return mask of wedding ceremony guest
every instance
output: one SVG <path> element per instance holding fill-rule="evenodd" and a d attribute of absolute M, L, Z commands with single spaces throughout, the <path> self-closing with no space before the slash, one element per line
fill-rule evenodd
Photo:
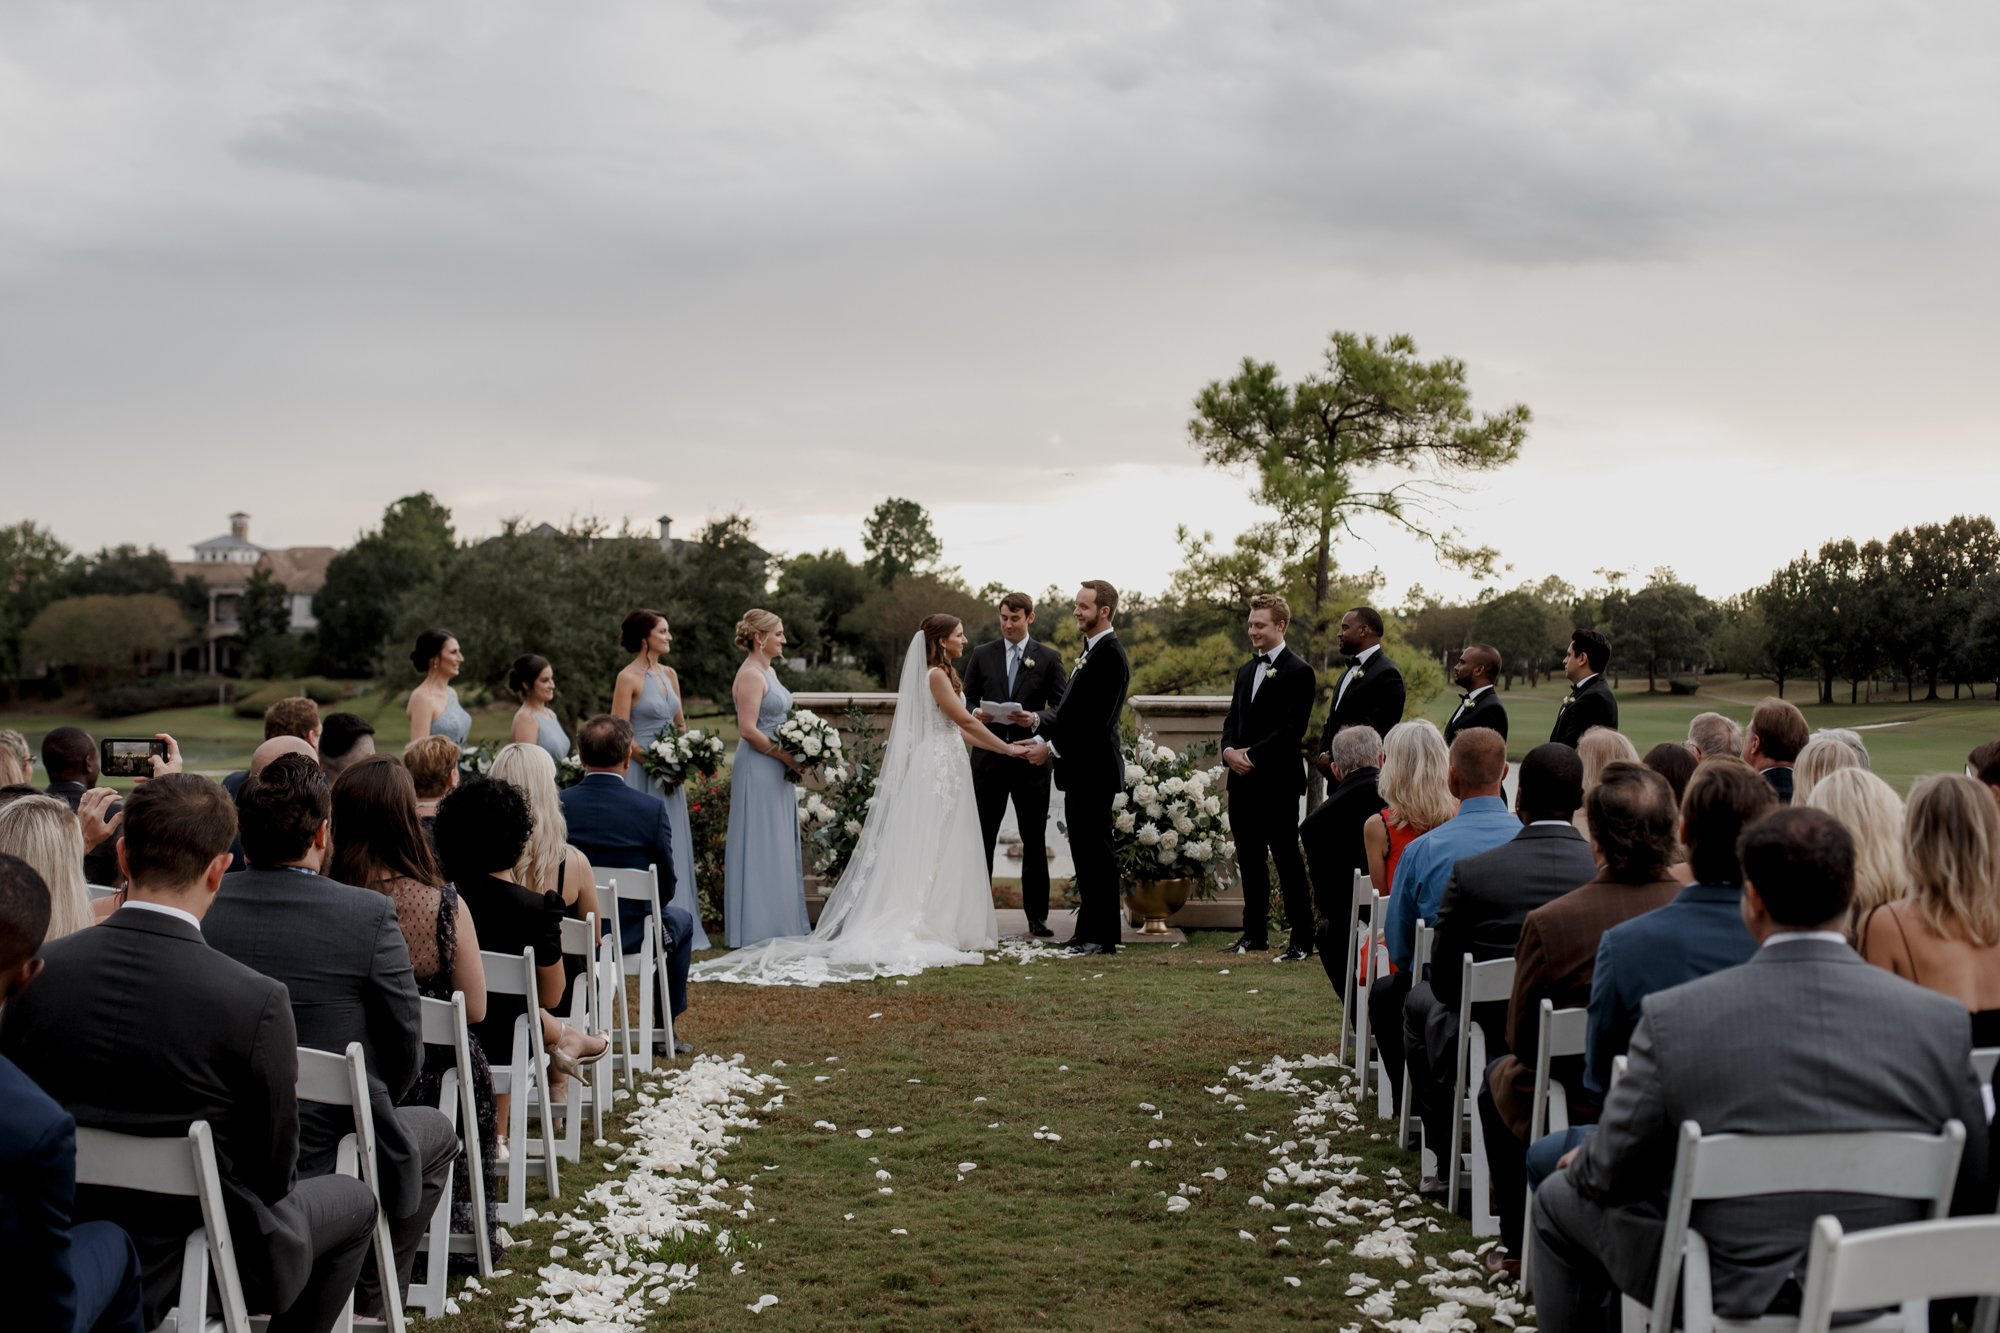
<path fill-rule="evenodd" d="M 1558 1010 L 1587 1006 L 1599 945 L 1604 931 L 1670 902 L 1683 887 L 1668 871 L 1678 854 L 1678 809 L 1666 780 L 1655 771 L 1627 764 L 1612 765 L 1585 802 L 1595 874 L 1581 886 L 1527 913 L 1515 951 L 1516 975 L 1507 1010 L 1503 1053 L 1489 1063 L 1479 1090 L 1495 1211 L 1500 1221 L 1501 1246 L 1484 1257 L 1488 1271 L 1501 1271 L 1521 1253 L 1522 1203 L 1525 1197 L 1525 1155 L 1530 1131 L 1541 1000 L 1550 999 Z M 1594 1122 L 1597 1104 L 1583 1095 L 1581 1056 L 1552 1061 L 1551 1078 L 1569 1092 L 1570 1124 Z M 1693 762 L 1684 745 L 1669 744 Z"/>
<path fill-rule="evenodd" d="M 1378 611 L 1369 607 L 1357 607 L 1345 612 L 1338 629 L 1338 647 L 1351 664 L 1334 685 L 1333 702 L 1317 746 L 1316 763 L 1324 772 L 1329 770 L 1332 738 L 1349 725 L 1368 725 L 1385 738 L 1403 719 L 1407 688 L 1399 668 L 1381 648 L 1385 625 Z"/>
<path fill-rule="evenodd" d="M 993 716 L 979 706 L 984 702 L 1012 702 L 1034 714 L 1060 703 L 1068 682 L 1059 652 L 1030 637 L 1035 615 L 1033 600 L 1025 593 L 1011 591 L 1001 598 L 999 609 L 1000 638 L 975 648 L 969 655 L 963 688 L 967 707 L 1001 739 L 1010 742 L 1028 739 L 1033 730 Z M 1047 832 L 1051 786 L 1050 768 L 976 747 L 969 754 L 974 790 L 990 875 L 998 832 L 1011 799 L 1021 840 L 1021 898 L 1031 937 L 1050 937 Z"/>
<path fill-rule="evenodd" d="M 99 754 L 97 742 L 83 729 L 73 726 L 60 726 L 45 734 L 41 747 L 42 766 L 47 777 L 47 794 L 62 800 L 75 811 L 86 792 L 97 787 L 99 776 Z M 116 855 L 116 836 L 105 835 L 93 841 L 86 835 L 84 871 L 88 883 L 110 886 L 119 883 L 119 867 Z M 121 808 L 115 800 L 102 811 L 105 821 L 113 821 Z"/>
<path fill-rule="evenodd" d="M 26 737 L 18 730 L 0 728 L 0 787 L 30 784 L 33 768 L 33 754 Z"/>
<path fill-rule="evenodd" d="M 401 759 L 412 780 L 417 800 L 417 814 L 427 842 L 431 841 L 438 805 L 458 785 L 460 749 L 448 736 L 433 735 L 408 743 Z"/>
<path fill-rule="evenodd" d="M 603 923 L 607 918 L 599 903 L 592 867 L 586 856 L 568 841 L 567 822 L 556 781 L 555 763 L 538 744 L 512 742 L 496 755 L 490 777 L 516 787 L 528 804 L 532 831 L 515 869 L 515 879 L 533 892 L 554 891 L 562 901 L 566 918 L 581 921 L 593 914 Z M 584 968 L 583 960 L 564 955 L 567 988 L 558 1008 L 568 1013 L 576 978 Z"/>
<path fill-rule="evenodd" d="M 1302 749 L 1317 688 L 1317 676 L 1309 664 L 1285 645 L 1290 613 L 1287 601 L 1275 593 L 1252 595 L 1245 629 L 1254 655 L 1237 673 L 1231 704 L 1222 726 L 1221 757 L 1228 770 L 1228 816 L 1244 898 L 1243 933 L 1225 952 L 1238 954 L 1267 951 L 1270 901 L 1269 865 L 1276 865 L 1290 940 L 1277 962 L 1297 962 L 1312 957 L 1314 916 L 1310 888 L 1299 840 L 1299 803 L 1306 787 Z"/>
<path fill-rule="evenodd" d="M 1530 751 L 1520 767 L 1515 805 L 1516 825 L 1512 839 L 1483 853 L 1460 857 L 1450 869 L 1437 913 L 1428 981 L 1415 981 L 1403 1012 L 1403 1039 L 1413 1098 L 1433 1143 L 1445 1143 L 1459 1110 L 1451 1104 L 1456 1078 L 1451 1066 L 1457 1051 L 1463 960 L 1469 955 L 1475 962 L 1514 957 L 1528 913 L 1568 894 L 1593 878 L 1597 868 L 1589 843 L 1571 823 L 1583 798 L 1583 765 L 1575 749 L 1546 742 Z M 1507 1051 L 1505 1006 L 1485 1004 L 1472 1015 L 1485 1032 L 1490 1057 Z"/>
<path fill-rule="evenodd" d="M 1975 748 L 1968 757 L 1968 774 L 1986 785 L 1996 801 L 2000 803 L 2000 739 L 1985 743 Z"/>
<path fill-rule="evenodd" d="M 1585 796 L 1594 787 L 1602 772 L 1612 763 L 1640 763 L 1639 755 L 1633 743 L 1621 733 L 1605 727 L 1592 727 L 1580 738 L 1575 747 L 1582 764 L 1582 785 Z M 1587 832 L 1580 804 L 1574 822 L 1580 834 Z"/>
<path fill-rule="evenodd" d="M 1846 768 L 1859 768 L 1865 770 L 1869 767 L 1867 753 L 1857 734 L 1845 729 L 1827 729 L 1813 734 L 1799 753 L 1793 767 L 1793 804 L 1805 804 L 1815 784 L 1834 772 Z M 1851 745 L 1844 737 L 1854 737 Z"/>
<path fill-rule="evenodd" d="M 322 725 L 317 704 L 306 696 L 293 696 L 277 700 L 266 708 L 263 721 L 263 739 L 267 741 L 284 736 L 291 736 L 302 740 L 316 753 L 320 745 Z M 249 769 L 233 771 L 224 777 L 222 784 L 233 799 L 249 773 Z"/>
<path fill-rule="evenodd" d="M 559 794 L 569 840 L 594 870 L 659 868 L 660 924 L 669 963 L 671 1013 L 677 1018 L 686 1009 L 686 981 L 693 945 L 692 899 L 679 906 L 680 893 L 672 868 L 675 858 L 674 833 L 664 803 L 626 783 L 626 769 L 632 762 L 632 734 L 628 723 L 614 716 L 600 715 L 585 722 L 578 731 L 578 754 L 586 772 L 582 780 Z M 643 940 L 647 907 L 643 902 L 620 898 L 614 908 L 624 950 L 637 951 Z M 693 1048 L 677 1035 L 677 1054 L 690 1054 Z"/>
<path fill-rule="evenodd" d="M 1643 766 L 1664 778 L 1671 788 L 1676 808 L 1699 762 L 1688 744 L 1664 740 L 1648 750 L 1640 761 Z"/>
<path fill-rule="evenodd" d="M 1743 748 L 1743 759 L 1770 784 L 1783 806 L 1792 803 L 1794 789 L 1794 762 L 1808 740 L 1808 725 L 1799 708 L 1782 699 L 1773 697 L 1762 700 L 1753 712 Z"/>
<path fill-rule="evenodd" d="M 381 1205 L 388 1218 L 399 1292 L 406 1291 L 416 1250 L 459 1151 L 451 1121 L 433 1106 L 399 1106 L 414 1084 L 424 1059 L 418 994 L 394 905 L 381 894 L 333 880 L 322 873 L 329 848 L 331 799 L 325 774 L 307 755 L 288 755 L 245 781 L 235 801 L 248 869 L 226 875 L 201 925 L 210 948 L 285 986 L 301 1047 L 341 1054 L 355 1041 L 363 1047 L 370 1087 Z M 307 1179 L 333 1172 L 340 1139 L 354 1132 L 354 1116 L 347 1107 L 301 1106 L 297 1174 Z M 371 1251 L 356 1291 L 356 1312 L 373 1318 L 382 1312 L 381 1280 Z"/>
<path fill-rule="evenodd" d="M 130 1237 L 113 1223 L 97 1220 L 73 1222 L 75 1187 L 75 1120 L 7 1058 L 0 1055 L 0 1290 L 7 1292 L 8 1318 L 23 1328 L 65 1333 L 145 1333 L 138 1255 Z M 0 852 L 0 1006 L 32 985 L 43 965 L 35 954 L 50 928 L 48 893 L 31 865 Z"/>
<path fill-rule="evenodd" d="M 1794 803 L 1825 811 L 1840 821 L 1853 838 L 1856 849 L 1856 883 L 1847 936 L 1859 946 L 1861 923 L 1877 906 L 1908 896 L 1912 887 L 1905 854 L 1905 801 L 1887 782 L 1866 769 L 1855 767 L 1833 772 L 1813 785 L 1808 794 Z"/>
<path fill-rule="evenodd" d="M 733 681 L 732 692 L 740 737 L 733 764 L 724 882 L 724 927 L 729 948 L 742 948 L 769 938 L 810 934 L 811 926 L 805 901 L 797 813 L 799 764 L 776 743 L 775 733 L 791 709 L 791 696 L 772 667 L 785 648 L 785 632 L 779 616 L 754 608 L 741 616 L 734 641 L 746 656 Z"/>
<path fill-rule="evenodd" d="M 461 705 L 452 680 L 460 673 L 464 658 L 457 639 L 447 629 L 433 628 L 420 633 L 409 656 L 413 667 L 424 678 L 411 693 L 407 706 L 411 741 L 430 735 L 446 735 L 462 749 L 466 746 L 471 726 L 470 715 Z"/>
<path fill-rule="evenodd" d="M 44 795 L 33 795 L 0 807 L 0 853 L 17 857 L 36 871 L 50 900 L 47 940 L 57 939 L 92 925 L 95 920 L 83 871 L 84 841 L 78 816 L 59 799 Z"/>
<path fill-rule="evenodd" d="M 1464 692 L 1443 734 L 1448 745 L 1462 729 L 1483 728 L 1494 730 L 1504 739 L 1508 733 L 1507 713 L 1495 690 L 1502 670 L 1502 657 L 1492 645 L 1474 644 L 1463 649 L 1451 672 L 1452 683 Z"/>
<path fill-rule="evenodd" d="M 1697 761 L 1720 757 L 1741 758 L 1742 741 L 1741 729 L 1735 721 L 1717 712 L 1702 712 L 1690 720 L 1687 744 Z"/>
<path fill-rule="evenodd" d="M 1355 872 L 1369 873 L 1365 828 L 1387 805 L 1379 789 L 1379 775 L 1384 759 L 1382 738 L 1369 726 L 1348 727 L 1335 737 L 1330 757 L 1334 783 L 1325 799 L 1301 823 L 1299 833 L 1311 876 L 1316 906 L 1321 922 L 1316 946 L 1335 992 L 1345 990 L 1340 970 L 1345 964 L 1347 942 L 1341 938 Z"/>
<path fill-rule="evenodd" d="M 1611 644 L 1598 630 L 1578 628 L 1573 633 L 1563 661 L 1564 675 L 1571 683 L 1571 690 L 1561 704 L 1549 740 L 1575 747 L 1592 727 L 1601 727 L 1617 731 L 1619 715 L 1616 698 L 1602 675 L 1610 660 Z"/>
<path fill-rule="evenodd" d="M 628 786 L 662 800 L 666 807 L 673 848 L 671 893 L 689 914 L 692 927 L 691 947 L 702 952 L 712 947 L 701 920 L 700 898 L 694 863 L 694 843 L 685 784 L 670 792 L 646 773 L 637 756 L 667 732 L 686 732 L 679 675 L 661 660 L 671 652 L 672 634 L 667 618 L 657 611 L 643 609 L 630 612 L 621 625 L 620 644 L 635 657 L 616 676 L 610 714 L 631 724 L 634 756 L 623 777 Z M 660 888 L 663 904 L 670 895 L 670 885 L 663 878 Z M 662 874 L 670 867 L 662 861 Z"/>
<path fill-rule="evenodd" d="M 362 1180 L 336 1175 L 294 1181 L 299 1142 L 297 1031 L 284 986 L 209 948 L 200 927 L 226 869 L 237 819 L 221 785 L 192 775 L 170 774 L 140 785 L 126 800 L 118 854 L 130 886 L 128 904 L 101 925 L 44 946 L 45 969 L 34 986 L 9 1001 L 0 1031 L 0 1050 L 85 1126 L 153 1136 L 181 1136 L 195 1119 L 211 1125 L 240 1278 L 251 1310 L 274 1313 L 275 1333 L 326 1333 L 358 1281 L 376 1214 L 375 1200 Z M 146 1327 L 155 1327 L 178 1298 L 184 1243 L 201 1218 L 195 1200 L 91 1187 L 77 1191 L 77 1217 L 106 1219 L 123 1227 L 137 1246 L 144 1276 Z"/>
<path fill-rule="evenodd" d="M 318 748 L 320 764 L 328 781 L 333 781 L 345 768 L 376 753 L 374 725 L 356 713 L 342 711 L 328 714 L 323 721 Z"/>
<path fill-rule="evenodd" d="M 570 755 L 570 742 L 551 706 L 556 693 L 553 669 L 548 659 L 537 654 L 526 654 L 516 658 L 509 670 L 508 688 L 520 704 L 511 722 L 511 742 L 540 745 L 558 765 Z"/>
<path fill-rule="evenodd" d="M 1375 980 L 1370 987 L 1371 1024 L 1378 1033 L 1394 1034 L 1403 1032 L 1405 1003 L 1418 979 L 1412 973 L 1417 922 L 1434 922 L 1452 870 L 1460 859 L 1488 851 L 1513 839 L 1521 825 L 1500 794 L 1506 768 L 1505 743 L 1496 732 L 1477 729 L 1462 732 L 1448 753 L 1447 785 L 1450 796 L 1457 800 L 1457 813 L 1407 844 L 1394 873 L 1390 898 L 1385 911 L 1385 942 L 1394 973 Z M 1377 1043 L 1393 1087 L 1400 1089 L 1404 1043 L 1394 1039 Z M 1397 737 L 1392 730 L 1384 772 L 1386 793 L 1394 810 L 1398 795 L 1387 788 L 1397 753 Z M 1436 728 L 1425 722 L 1419 724 L 1437 738 Z"/>
<path fill-rule="evenodd" d="M 1967 1127 L 1954 1208 L 1964 1212 L 1984 1190 L 1987 1144 L 1962 1007 L 1867 967 L 1843 941 L 1854 871 L 1851 841 L 1836 820 L 1819 810 L 1780 810 L 1748 828 L 1741 839 L 1743 918 L 1758 947 L 1752 962 L 1652 995 L 1631 1042 L 1627 1076 L 1610 1092 L 1599 1127 L 1563 1173 L 1544 1182 L 1534 1201 L 1534 1286 L 1539 1326 L 1554 1333 L 1605 1327 L 1616 1291 L 1646 1299 L 1660 1253 L 1661 1219 L 1683 1122 L 1697 1122 L 1703 1133 L 1761 1135 L 1885 1131 L 1934 1135 L 1954 1118 Z M 1796 1297 L 1814 1218 L 1831 1213 L 1850 1231 L 1914 1220 L 1923 1214 L 1918 1202 L 1831 1193 L 1764 1196 L 1696 1203 L 1690 1222 L 1707 1243 L 1715 1311 L 1724 1318 L 1753 1320 Z"/>
<path fill-rule="evenodd" d="M 1973 1046 L 2000 1046 L 2000 811 L 1977 780 L 1958 774 L 1938 774 L 1920 778 L 1911 789 L 1906 816 L 1905 856 L 1910 894 L 1877 906 L 1862 921 L 1859 937 L 1860 952 L 1870 963 L 1959 1002 L 1970 1013 Z"/>
<path fill-rule="evenodd" d="M 391 756 L 377 755 L 348 769 L 332 787 L 332 837 L 327 874 L 331 879 L 383 895 L 392 903 L 420 997 L 449 1001 L 455 990 L 463 993 L 468 1024 L 480 1023 L 486 1015 L 487 996 L 480 942 L 467 907 L 439 871 L 432 848 L 418 818 L 415 787 L 409 772 Z M 498 1220 L 497 1165 L 497 1123 L 487 1055 L 476 1036 L 468 1042 L 477 1124 L 459 1131 L 478 1135 L 487 1214 L 483 1220 L 496 1256 L 501 1252 Z M 455 1066 L 451 1050 L 427 1046 L 422 1073 L 401 1104 L 436 1107 L 443 1072 Z M 471 1190 L 466 1172 L 454 1172 L 453 1232 L 472 1233 Z M 453 750 L 448 739 L 430 738 Z"/>

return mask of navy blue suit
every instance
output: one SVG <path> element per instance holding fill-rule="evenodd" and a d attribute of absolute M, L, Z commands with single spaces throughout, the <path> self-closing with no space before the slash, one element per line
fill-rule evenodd
<path fill-rule="evenodd" d="M 585 855 L 594 870 L 658 868 L 661 903 L 661 921 L 668 955 L 672 1013 L 678 1015 L 686 1009 L 694 920 L 688 912 L 667 902 L 676 893 L 671 829 L 665 803 L 658 797 L 628 786 L 618 773 L 594 772 L 560 794 L 570 843 Z M 638 948 L 643 938 L 645 911 L 643 903 L 620 899 L 618 909 L 622 946 L 628 951 Z"/>
<path fill-rule="evenodd" d="M 75 1120 L 5 1057 L 0 1057 L 0 1289 L 8 1293 L 10 1327 L 62 1333 L 120 1330 L 144 1333 L 137 1250 L 128 1235 L 112 1222 L 100 1221 L 72 1222 L 75 1185 Z"/>

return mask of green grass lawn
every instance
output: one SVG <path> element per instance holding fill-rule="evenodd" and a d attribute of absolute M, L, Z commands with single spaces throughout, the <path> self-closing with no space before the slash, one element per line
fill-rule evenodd
<path fill-rule="evenodd" d="M 1378 1281 L 1403 1319 L 1436 1302 L 1421 1283 L 1427 1255 L 1452 1268 L 1450 1253 L 1474 1248 L 1466 1225 L 1408 1197 L 1416 1178 L 1415 1156 L 1391 1150 L 1371 1109 L 1353 1128 L 1296 1126 L 1296 1099 L 1247 1089 L 1227 1071 L 1332 1048 L 1337 1004 L 1317 963 L 1287 967 L 1220 954 L 1228 936 L 1205 933 L 1184 947 L 1132 946 L 1111 959 L 1018 963 L 1002 956 L 981 967 L 935 970 L 913 979 L 807 989 L 698 984 L 682 1032 L 705 1053 L 742 1053 L 755 1071 L 783 1060 L 784 1103 L 731 1150 L 723 1174 L 754 1186 L 755 1215 L 736 1226 L 741 1248 L 727 1260 L 709 1252 L 696 1287 L 673 1296 L 654 1326 L 740 1329 L 761 1293 L 780 1298 L 761 1322 L 797 1329 L 1266 1328 L 1286 1319 L 1362 1323 L 1354 1273 Z M 1378 1217 L 1320 1225 L 1303 1210 L 1327 1185 L 1266 1178 L 1285 1158 L 1310 1159 L 1317 1136 L 1324 1151 L 1348 1157 L 1347 1195 L 1383 1201 L 1388 1217 L 1415 1232 L 1416 1266 L 1348 1253 L 1382 1224 Z M 498 1330 L 547 1257 L 552 1228 L 546 1218 L 516 1231 L 534 1245 L 507 1258 L 513 1273 L 441 1325 L 450 1333 Z M 565 1171 L 563 1209 L 605 1172 L 603 1152 Z M 1168 1209 L 1183 1185 L 1196 1189 L 1185 1212 Z M 1308 1071 L 1338 1086 L 1339 1070 Z"/>

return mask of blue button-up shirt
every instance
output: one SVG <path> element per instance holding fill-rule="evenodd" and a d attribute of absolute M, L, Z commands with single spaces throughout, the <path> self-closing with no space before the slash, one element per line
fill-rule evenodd
<path fill-rule="evenodd" d="M 1413 964 L 1416 922 L 1420 919 L 1434 923 L 1454 867 L 1459 860 L 1489 851 L 1513 840 L 1522 831 L 1522 822 L 1499 796 L 1479 796 L 1462 801 L 1457 816 L 1410 842 L 1397 864 L 1384 926 L 1389 957 L 1398 970 L 1407 972 Z"/>

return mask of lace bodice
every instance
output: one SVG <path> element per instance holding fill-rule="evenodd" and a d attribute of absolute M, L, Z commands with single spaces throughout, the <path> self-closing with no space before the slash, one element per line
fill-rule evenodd
<path fill-rule="evenodd" d="M 374 887 L 392 899 L 420 993 L 434 995 L 433 985 L 442 973 L 444 996 L 451 992 L 450 965 L 455 953 L 456 893 L 448 886 L 437 888 L 409 878 L 397 878 L 377 883 Z"/>

